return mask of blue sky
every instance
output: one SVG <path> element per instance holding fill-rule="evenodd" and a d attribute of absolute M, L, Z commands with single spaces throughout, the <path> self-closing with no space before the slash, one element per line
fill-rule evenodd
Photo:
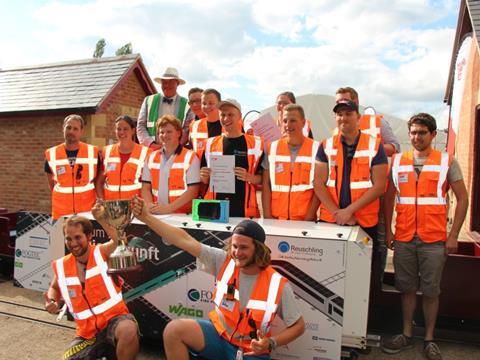
<path fill-rule="evenodd" d="M 358 1 L 310 0 L 284 1 L 239 0 L 235 1 L 205 0 L 156 1 L 152 0 L 52 1 L 0 1 L 0 45 L 4 55 L 0 59 L 0 68 L 5 68 L 87 58 L 91 58 L 97 39 L 104 37 L 108 43 L 104 56 L 112 56 L 117 48 L 128 42 L 132 42 L 134 51 L 140 53 L 152 78 L 161 73 L 168 66 L 176 66 L 188 84 L 178 89 L 184 94 L 193 86 L 218 88 L 224 97 L 233 97 L 240 101 L 245 110 L 265 108 L 273 104 L 276 94 L 289 89 L 299 95 L 310 93 L 333 95 L 337 87 L 350 85 L 359 90 L 361 103 L 373 106 L 381 111 L 405 118 L 414 112 L 427 111 L 436 115 L 440 123 L 446 123 L 447 111 L 443 103 L 460 1 L 384 0 Z"/>

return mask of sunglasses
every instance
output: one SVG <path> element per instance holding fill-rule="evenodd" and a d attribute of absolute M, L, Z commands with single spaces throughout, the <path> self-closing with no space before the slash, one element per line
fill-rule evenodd
<path fill-rule="evenodd" d="M 249 333 L 250 338 L 258 340 L 257 335 L 257 329 L 255 321 L 251 318 L 248 319 L 248 324 L 251 328 L 252 329 Z"/>
<path fill-rule="evenodd" d="M 80 180 L 82 177 L 83 165 L 79 164 L 77 168 L 76 174 L 75 177 L 76 180 Z"/>

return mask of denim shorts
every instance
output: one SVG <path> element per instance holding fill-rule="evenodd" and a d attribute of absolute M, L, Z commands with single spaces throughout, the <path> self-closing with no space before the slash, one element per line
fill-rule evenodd
<path fill-rule="evenodd" d="M 190 348 L 191 353 L 194 357 L 201 356 L 202 358 L 216 360 L 220 359 L 225 360 L 235 360 L 238 348 L 230 343 L 218 334 L 213 324 L 210 320 L 198 319 L 197 321 L 201 328 L 204 336 L 205 346 L 198 354 Z M 266 360 L 270 359 L 270 355 L 263 355 L 259 356 L 244 356 L 244 360 Z"/>

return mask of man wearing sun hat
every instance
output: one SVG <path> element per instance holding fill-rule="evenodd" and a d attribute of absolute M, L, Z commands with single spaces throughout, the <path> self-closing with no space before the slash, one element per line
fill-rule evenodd
<path fill-rule="evenodd" d="M 155 81 L 161 84 L 163 94 L 155 94 L 146 97 L 143 102 L 139 113 L 137 125 L 137 136 L 140 143 L 157 150 L 160 146 L 155 137 L 156 131 L 156 123 L 159 118 L 164 115 L 174 115 L 181 121 L 184 132 L 184 136 L 182 136 L 182 140 L 186 140 L 190 121 L 196 116 L 190 109 L 188 105 L 188 99 L 177 94 L 177 86 L 185 84 L 185 80 L 180 77 L 176 68 L 168 67 L 162 76 L 154 78 Z"/>
<path fill-rule="evenodd" d="M 304 332 L 305 324 L 288 281 L 270 266 L 270 250 L 265 244 L 266 237 L 264 229 L 253 220 L 243 220 L 234 227 L 231 239 L 227 240 L 225 249 L 214 248 L 199 242 L 182 229 L 170 225 L 151 215 L 143 199 L 135 198 L 133 202 L 133 211 L 136 217 L 143 222 L 166 241 L 196 257 L 198 268 L 215 276 L 217 280 L 213 295 L 214 309 L 209 314 L 209 320 L 199 319 L 176 319 L 169 322 L 163 334 L 164 346 L 167 359 L 189 359 L 189 351 L 207 359 L 238 359 L 248 355 L 248 359 L 270 359 L 269 353 L 277 346 L 288 344 Z M 273 337 L 269 327 L 278 313 L 284 321 L 287 327 Z"/>

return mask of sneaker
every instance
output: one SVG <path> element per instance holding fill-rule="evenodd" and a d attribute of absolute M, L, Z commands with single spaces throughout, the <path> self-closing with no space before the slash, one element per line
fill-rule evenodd
<path fill-rule="evenodd" d="M 382 347 L 382 351 L 388 354 L 395 354 L 406 349 L 410 349 L 414 346 L 412 337 L 408 337 L 402 334 L 399 334 L 394 336 L 390 339 L 383 343 Z"/>
<path fill-rule="evenodd" d="M 439 347 L 435 342 L 431 341 L 426 341 L 424 345 L 424 349 L 423 351 L 426 358 L 430 360 L 442 360 L 442 356 Z"/>

